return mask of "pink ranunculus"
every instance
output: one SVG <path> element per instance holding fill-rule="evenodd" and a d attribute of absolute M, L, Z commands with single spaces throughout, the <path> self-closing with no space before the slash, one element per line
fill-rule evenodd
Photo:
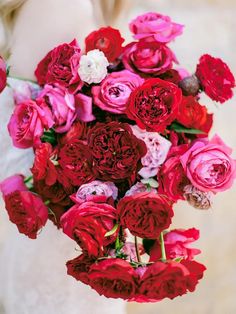
<path fill-rule="evenodd" d="M 169 150 L 171 146 L 171 142 L 166 139 L 158 134 L 157 132 L 145 132 L 147 131 L 140 129 L 138 126 L 134 125 L 136 126 L 132 126 L 132 130 L 135 136 L 145 142 L 147 149 L 147 153 L 141 160 L 143 167 L 139 172 L 140 175 L 144 178 L 149 178 L 157 175 L 159 167 L 163 164 L 167 156 Z"/>
<path fill-rule="evenodd" d="M 202 191 L 210 191 L 215 192 L 223 191 L 228 189 L 232 186 L 233 182 L 236 177 L 236 161 L 230 157 L 232 149 L 227 146 L 217 134 L 209 141 L 208 139 L 196 140 L 193 144 L 180 158 L 180 160 L 185 171 L 187 176 L 193 185 L 198 188 Z"/>
<path fill-rule="evenodd" d="M 29 100 L 22 103 L 16 106 L 8 124 L 8 130 L 13 142 L 13 146 L 20 148 L 28 148 L 36 145 L 40 143 L 40 138 L 43 134 L 44 128 L 47 129 L 53 126 L 54 123 L 51 112 L 49 108 L 44 101 L 40 99 L 36 101 Z"/>
<path fill-rule="evenodd" d="M 125 68 L 129 70 L 137 73 L 144 77 L 149 76 L 156 76 L 164 73 L 172 68 L 173 62 L 178 63 L 178 62 L 173 52 L 165 44 L 159 43 L 155 41 L 151 41 L 143 39 L 138 42 L 133 42 L 127 45 L 124 49 L 122 60 Z"/>
<path fill-rule="evenodd" d="M 150 12 L 139 16 L 130 22 L 129 27 L 134 36 L 135 39 L 140 39 L 145 38 L 152 37 L 158 42 L 167 43 L 173 40 L 178 36 L 182 34 L 184 25 L 178 24 L 171 21 L 170 17 L 158 13 Z"/>
<path fill-rule="evenodd" d="M 143 79 L 139 76 L 127 70 L 124 70 L 119 72 L 114 72 L 110 74 L 101 82 L 100 86 L 93 86 L 92 91 L 94 103 L 103 110 L 117 114 L 121 114 L 125 112 L 126 108 L 127 101 L 132 91 L 143 83 Z"/>
<path fill-rule="evenodd" d="M 85 202 L 90 201 L 98 203 L 103 203 L 108 202 L 108 200 L 112 198 L 115 201 L 118 195 L 118 190 L 114 183 L 112 182 L 104 182 L 97 180 L 96 180 L 89 183 L 81 185 L 77 192 L 71 196 L 71 199 L 76 203 L 81 204 Z"/>
<path fill-rule="evenodd" d="M 3 195 L 3 198 L 5 198 L 5 196 L 16 191 L 26 191 L 28 190 L 24 182 L 24 176 L 20 174 L 16 174 L 7 178 L 3 181 L 0 184 L 0 189 Z"/>

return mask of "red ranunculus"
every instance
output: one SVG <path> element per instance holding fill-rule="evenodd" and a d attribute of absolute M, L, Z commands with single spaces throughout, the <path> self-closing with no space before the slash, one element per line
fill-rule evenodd
<path fill-rule="evenodd" d="M 7 82 L 7 69 L 6 64 L 2 57 L 0 55 L 0 94 L 3 91 L 6 86 Z"/>
<path fill-rule="evenodd" d="M 168 125 L 174 120 L 176 119 L 182 98 L 182 94 L 181 89 L 174 84 L 167 81 L 162 80 L 158 78 L 154 78 L 148 79 L 139 87 L 131 93 L 127 106 L 127 110 L 126 112 L 129 119 L 135 120 L 138 126 L 143 129 L 150 131 L 163 132 Z"/>
<path fill-rule="evenodd" d="M 130 196 L 126 196 L 120 200 L 117 206 L 118 214 L 119 219 L 122 226 L 128 228 L 133 235 L 143 238 L 152 239 L 156 239 L 164 229 L 168 228 L 171 222 L 171 219 L 174 215 L 171 203 L 167 199 L 167 198 L 157 194 L 146 192 L 142 193 L 138 193 Z"/>
<path fill-rule="evenodd" d="M 91 33 L 87 36 L 85 40 L 86 48 L 86 53 L 91 50 L 98 49 L 104 53 L 109 62 L 112 62 L 121 55 L 122 49 L 122 44 L 124 40 L 121 36 L 120 31 L 111 27 L 103 27 L 98 30 Z"/>
<path fill-rule="evenodd" d="M 93 169 L 96 175 L 96 177 L 102 180 L 113 181 L 118 181 L 126 179 L 133 181 L 136 177 L 137 173 L 141 166 L 141 159 L 146 153 L 146 147 L 145 143 L 134 136 L 129 124 L 112 121 L 108 123 L 98 123 L 88 132 L 88 142 L 89 148 L 93 157 Z"/>
<path fill-rule="evenodd" d="M 69 44 L 65 43 L 56 47 L 49 52 L 40 62 L 37 67 L 35 71 L 35 75 L 40 85 L 51 84 L 58 84 L 64 87 L 69 88 L 70 92 L 74 92 L 82 87 L 82 83 L 78 74 L 79 63 L 81 54 L 81 50 L 77 43 L 75 39 Z"/>
<path fill-rule="evenodd" d="M 84 254 L 82 254 L 72 260 L 71 260 L 66 263 L 67 269 L 67 274 L 73 277 L 77 280 L 82 282 L 85 284 L 89 284 L 89 271 L 91 266 L 94 262 L 94 260 Z"/>
<path fill-rule="evenodd" d="M 135 295 L 137 288 L 137 281 L 138 277 L 133 268 L 127 261 L 121 259 L 115 258 L 111 258 L 101 261 L 100 261 L 90 267 L 89 276 L 90 283 L 89 283 L 92 288 L 96 290 L 99 294 L 109 298 L 121 298 L 126 300 L 131 298 Z"/>
<path fill-rule="evenodd" d="M 200 57 L 199 63 L 196 70 L 196 75 L 199 80 L 203 90 L 210 98 L 221 103 L 222 103 L 229 99 L 234 95 L 232 90 L 235 86 L 235 79 L 229 68 L 226 63 L 225 63 L 219 58 L 215 58 L 207 54 Z"/>

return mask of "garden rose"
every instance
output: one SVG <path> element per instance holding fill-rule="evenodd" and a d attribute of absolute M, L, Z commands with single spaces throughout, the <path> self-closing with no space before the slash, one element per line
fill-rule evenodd
<path fill-rule="evenodd" d="M 66 263 L 67 269 L 67 274 L 73 277 L 77 280 L 82 282 L 85 284 L 89 284 L 89 272 L 91 265 L 95 262 L 91 258 L 84 254 L 82 254 L 72 260 L 71 260 Z"/>
<path fill-rule="evenodd" d="M 132 120 L 136 121 L 137 125 L 142 129 L 146 129 L 148 131 L 163 132 L 168 125 L 176 118 L 182 98 L 182 93 L 180 89 L 174 84 L 167 81 L 162 80 L 158 78 L 154 78 L 152 79 L 148 79 L 139 87 L 131 93 L 127 106 L 126 115 Z"/>
<path fill-rule="evenodd" d="M 207 192 L 201 191 L 197 188 L 190 184 L 184 187 L 184 196 L 190 205 L 197 209 L 202 209 L 206 210 L 212 207 L 212 199 L 214 195 L 214 193 L 210 192 L 211 191 Z"/>
<path fill-rule="evenodd" d="M 107 123 L 98 123 L 92 128 L 88 134 L 88 145 L 92 155 L 93 161 L 93 169 L 97 178 L 102 180 L 113 181 L 115 182 L 120 180 L 129 179 L 130 182 L 134 180 L 141 165 L 140 159 L 146 154 L 146 147 L 143 141 L 139 140 L 134 136 L 130 127 L 128 124 L 114 121 Z"/>
<path fill-rule="evenodd" d="M 171 222 L 171 218 L 172 218 L 174 214 L 172 208 L 172 204 L 164 197 L 160 195 L 148 192 L 144 192 L 125 197 L 119 201 L 117 207 L 120 223 L 123 227 L 128 228 L 133 235 L 143 238 L 152 239 L 156 239 L 164 229 L 168 228 Z"/>
<path fill-rule="evenodd" d="M 217 134 L 209 141 L 208 139 L 196 140 L 192 145 L 180 158 L 181 163 L 185 171 L 187 176 L 193 185 L 198 188 L 202 191 L 209 191 L 217 193 L 217 192 L 226 190 L 231 187 L 236 176 L 236 161 L 231 158 L 232 149 L 226 146 L 225 144 Z"/>
<path fill-rule="evenodd" d="M 130 188 L 125 194 L 125 196 L 129 196 L 134 195 L 138 193 L 148 192 L 157 193 L 157 190 L 155 188 L 147 186 L 147 185 L 141 182 L 138 182 Z"/>
<path fill-rule="evenodd" d="M 134 39 L 140 39 L 149 37 L 153 37 L 157 42 L 167 43 L 173 40 L 178 36 L 182 34 L 184 25 L 178 24 L 171 21 L 170 17 L 157 13 L 153 12 L 149 12 L 139 16 L 132 20 L 129 26 L 130 30 L 134 35 Z"/>
<path fill-rule="evenodd" d="M 87 125 L 84 123 L 80 121 L 75 121 L 72 125 L 70 129 L 64 134 L 58 137 L 58 141 L 61 146 L 65 145 L 68 142 L 75 139 L 83 140 L 85 138 L 87 131 Z"/>
<path fill-rule="evenodd" d="M 122 60 L 125 68 L 131 71 L 136 72 L 140 75 L 145 77 L 146 76 L 156 76 L 166 72 L 172 68 L 173 62 L 178 62 L 173 52 L 166 45 L 153 41 L 141 40 L 138 42 L 134 42 L 127 45 L 124 49 Z"/>
<path fill-rule="evenodd" d="M 94 31 L 87 36 L 85 40 L 86 49 L 86 53 L 91 50 L 98 49 L 104 53 L 104 54 L 110 63 L 111 62 L 115 61 L 115 59 L 119 57 L 122 51 L 122 44 L 124 40 L 121 36 L 120 31 L 111 27 L 103 27 L 98 30 Z"/>
<path fill-rule="evenodd" d="M 3 195 L 3 198 L 9 194 L 10 194 L 16 191 L 26 191 L 28 190 L 24 182 L 24 176 L 20 174 L 16 174 L 7 178 L 1 182 L 0 183 L 0 189 Z"/>
<path fill-rule="evenodd" d="M 16 106 L 8 124 L 8 130 L 13 142 L 13 146 L 20 148 L 28 148 L 36 145 L 40 143 L 40 138 L 43 134 L 44 130 L 52 127 L 54 123 L 50 110 L 45 103 L 40 100 L 36 101 L 28 100 Z"/>
<path fill-rule="evenodd" d="M 119 114 L 124 113 L 126 109 L 126 105 L 131 92 L 143 83 L 143 79 L 139 76 L 127 70 L 124 70 L 119 72 L 114 72 L 110 74 L 102 81 L 100 85 L 92 87 L 92 93 L 95 104 L 103 110 L 114 113 Z"/>
<path fill-rule="evenodd" d="M 232 90 L 235 86 L 235 79 L 229 68 L 226 63 L 224 63 L 221 59 L 213 57 L 207 54 L 200 57 L 199 63 L 196 70 L 196 75 L 200 82 L 202 88 L 207 95 L 212 99 L 221 103 L 222 103 L 229 99 L 234 95 Z"/>
<path fill-rule="evenodd" d="M 7 84 L 7 67 L 5 62 L 1 56 L 0 57 L 0 94 L 3 91 Z"/>

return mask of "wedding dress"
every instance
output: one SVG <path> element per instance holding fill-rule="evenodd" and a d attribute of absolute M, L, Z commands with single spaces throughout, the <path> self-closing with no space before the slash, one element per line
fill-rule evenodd
<path fill-rule="evenodd" d="M 66 274 L 66 261 L 79 255 L 75 242 L 70 239 L 60 231 L 49 221 L 36 240 L 32 240 L 23 235 L 18 233 L 17 228 L 8 219 L 3 202 L 1 199 L 0 208 L 0 309 L 0 314 L 94 314 L 121 314 L 125 313 L 125 303 L 120 300 L 107 299 L 100 296 L 89 287 L 77 281 Z M 7 125 L 14 106 L 12 90 L 7 87 L 0 97 L 0 181 L 11 174 L 20 173 L 27 175 L 32 164 L 33 155 L 30 149 L 24 150 L 13 148 L 10 138 L 7 131 Z M 15 81 L 14 84 L 23 84 L 19 81 Z"/>

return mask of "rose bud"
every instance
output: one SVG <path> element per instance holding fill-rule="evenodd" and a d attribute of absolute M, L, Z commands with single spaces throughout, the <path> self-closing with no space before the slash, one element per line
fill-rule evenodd
<path fill-rule="evenodd" d="M 194 75 L 186 77 L 179 82 L 178 85 L 181 89 L 184 96 L 196 96 L 199 92 L 200 88 L 200 84 L 198 78 Z"/>
<path fill-rule="evenodd" d="M 207 210 L 207 209 L 211 208 L 212 204 L 212 198 L 214 194 L 210 191 L 206 192 L 201 191 L 197 188 L 190 184 L 190 185 L 185 186 L 184 191 L 184 196 L 190 205 L 197 209 L 203 209 Z"/>
<path fill-rule="evenodd" d="M 7 67 L 5 62 L 1 56 L 0 57 L 0 94 L 3 91 L 6 86 L 7 82 Z"/>

